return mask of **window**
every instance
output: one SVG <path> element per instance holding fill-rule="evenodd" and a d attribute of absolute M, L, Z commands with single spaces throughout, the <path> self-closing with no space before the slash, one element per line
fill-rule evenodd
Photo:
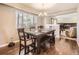
<path fill-rule="evenodd" d="M 37 23 L 37 15 L 35 15 L 27 13 L 20 11 L 16 11 L 16 15 L 17 23 L 17 28 L 22 28 L 20 27 L 26 28 L 30 28 L 31 26 L 35 26 Z"/>

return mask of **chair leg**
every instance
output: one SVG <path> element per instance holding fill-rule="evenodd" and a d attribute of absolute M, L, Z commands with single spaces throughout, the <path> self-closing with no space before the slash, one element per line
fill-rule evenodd
<path fill-rule="evenodd" d="M 24 55 L 26 55 L 26 46 L 24 49 Z"/>
<path fill-rule="evenodd" d="M 35 43 L 34 42 L 33 51 L 33 56 L 36 52 Z"/>
<path fill-rule="evenodd" d="M 29 53 L 29 47 L 28 45 L 27 49 L 28 55 Z"/>
<path fill-rule="evenodd" d="M 21 48 L 19 51 L 19 56 L 21 52 Z"/>
<path fill-rule="evenodd" d="M 35 55 L 37 52 L 37 50 L 35 45 L 34 43 L 33 51 L 33 55 Z"/>
<path fill-rule="evenodd" d="M 24 55 L 25 55 L 29 53 L 29 47 L 26 47 L 24 51 Z"/>
<path fill-rule="evenodd" d="M 19 56 L 21 53 L 21 45 L 20 43 L 19 50 Z M 21 41 L 20 42 L 21 44 Z"/>

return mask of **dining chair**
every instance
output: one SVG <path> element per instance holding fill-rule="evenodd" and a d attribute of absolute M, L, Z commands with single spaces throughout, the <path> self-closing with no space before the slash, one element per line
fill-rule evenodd
<path fill-rule="evenodd" d="M 30 31 L 35 31 L 35 26 L 31 26 L 33 27 L 30 27 Z"/>
<path fill-rule="evenodd" d="M 24 31 L 24 28 L 18 28 L 19 41 L 19 45 L 20 43 L 19 48 L 19 55 L 20 55 L 22 50 L 24 49 L 24 55 L 27 54 L 31 53 L 30 52 L 34 54 L 35 48 L 35 37 L 34 39 L 32 35 L 30 35 Z"/>
<path fill-rule="evenodd" d="M 52 33 L 47 34 L 48 41 L 50 45 L 51 46 L 49 47 L 54 46 L 55 42 L 55 38 L 54 31 L 50 32 Z"/>
<path fill-rule="evenodd" d="M 50 42 L 49 44 L 50 37 L 46 34 L 42 35 L 42 36 L 40 40 L 40 51 L 42 52 L 46 52 L 49 47 L 50 47 Z"/>
<path fill-rule="evenodd" d="M 50 44 L 50 48 L 53 44 L 54 47 L 55 41 L 55 31 L 53 31 L 51 32 L 49 38 L 50 36 L 50 42 L 49 40 Z"/>
<path fill-rule="evenodd" d="M 37 27 L 39 32 L 41 32 L 44 28 L 45 27 L 41 25 Z"/>

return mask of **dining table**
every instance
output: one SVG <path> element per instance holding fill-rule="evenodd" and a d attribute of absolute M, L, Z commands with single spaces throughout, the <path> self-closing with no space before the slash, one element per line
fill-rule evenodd
<path fill-rule="evenodd" d="M 32 30 L 34 31 L 26 30 L 25 32 L 34 36 L 35 36 L 36 40 L 37 52 L 37 54 L 40 54 L 40 49 L 41 51 L 40 45 L 41 47 L 40 42 L 42 37 L 47 34 L 52 34 L 53 37 L 55 37 L 54 34 L 55 30 L 48 29 L 44 29 L 40 31 L 38 30 Z"/>

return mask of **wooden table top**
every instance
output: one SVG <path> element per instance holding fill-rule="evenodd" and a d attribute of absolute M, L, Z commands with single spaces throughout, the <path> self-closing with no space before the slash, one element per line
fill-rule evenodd
<path fill-rule="evenodd" d="M 55 30 L 49 30 L 45 29 L 41 31 L 34 30 L 36 31 L 25 31 L 25 32 L 30 34 L 37 35 L 46 34 L 51 32 Z"/>

